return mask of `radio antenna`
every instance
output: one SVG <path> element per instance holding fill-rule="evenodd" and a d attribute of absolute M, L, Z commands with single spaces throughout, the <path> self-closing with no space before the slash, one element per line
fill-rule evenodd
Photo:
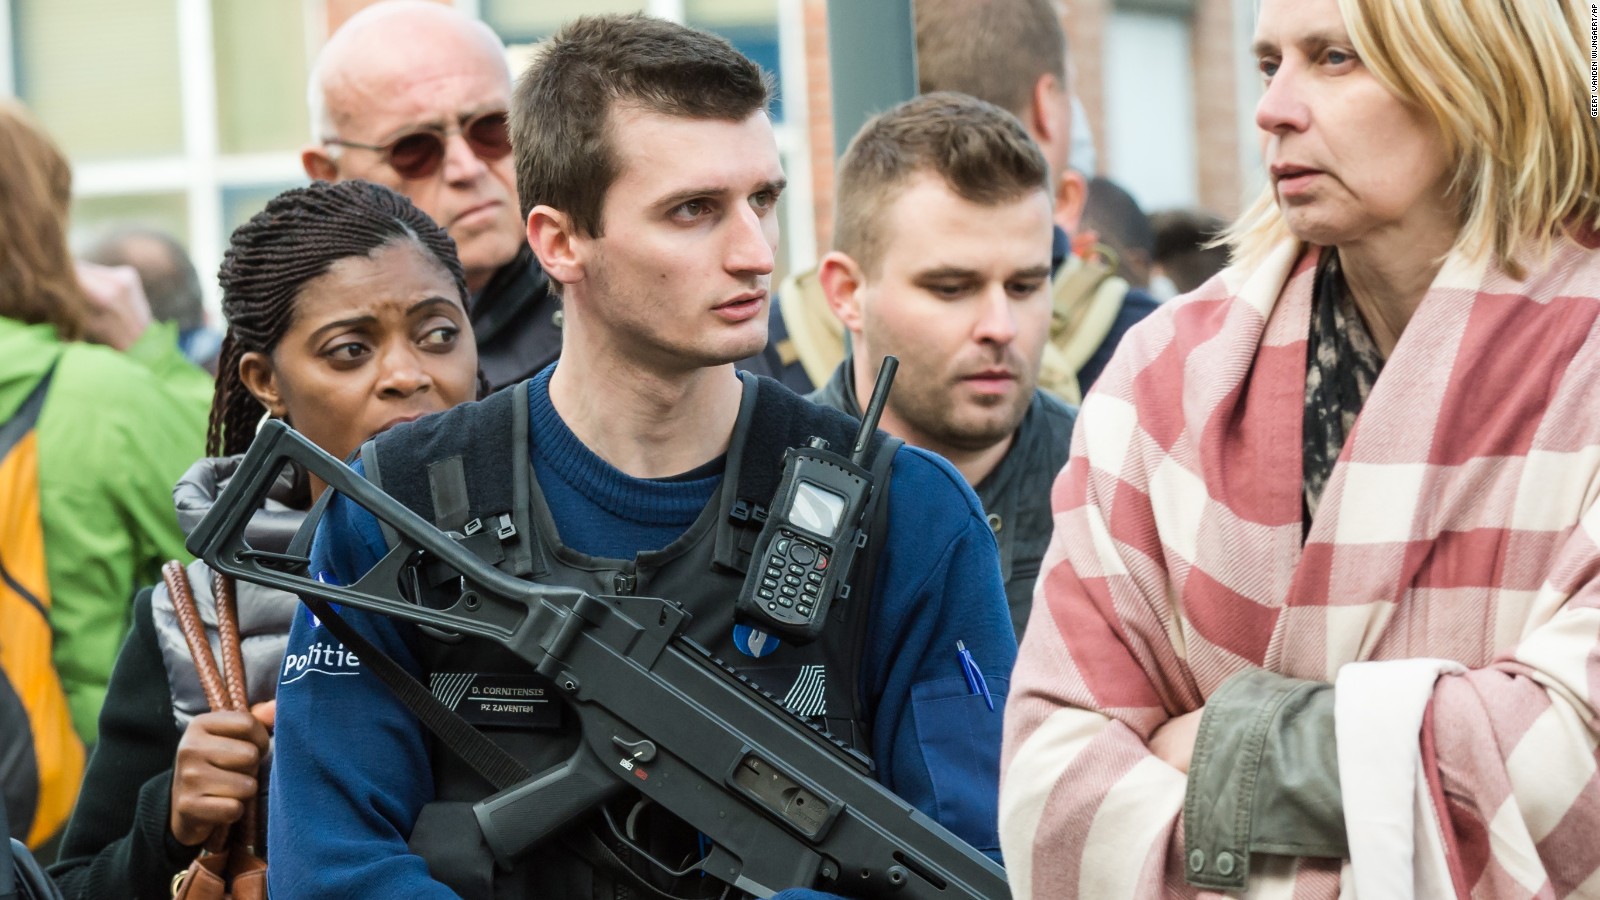
<path fill-rule="evenodd" d="M 872 394 L 863 415 L 860 428 L 855 439 L 851 456 L 851 462 L 858 466 L 864 466 L 871 437 L 876 430 L 898 366 L 898 359 L 894 356 L 885 356 L 881 365 Z"/>

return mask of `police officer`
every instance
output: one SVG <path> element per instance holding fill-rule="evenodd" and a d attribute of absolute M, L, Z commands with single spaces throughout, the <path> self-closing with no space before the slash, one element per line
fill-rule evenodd
<path fill-rule="evenodd" d="M 1015 114 L 1041 149 L 1052 171 L 1052 194 L 1056 199 L 1052 291 L 1055 308 L 1051 339 L 1045 350 L 1039 384 L 1072 405 L 1080 403 L 1128 330 L 1156 309 L 1158 302 L 1145 291 L 1131 287 L 1104 264 L 1074 255 L 1069 230 L 1078 228 L 1087 189 L 1085 176 L 1068 166 L 1078 156 L 1074 138 L 1081 137 L 1081 110 L 1076 108 L 1069 77 L 1067 40 L 1062 24 L 1061 0 L 914 0 L 917 71 L 920 92 L 956 91 L 987 101 Z M 820 385 L 844 354 L 844 334 L 828 311 L 816 270 L 793 275 L 781 286 L 781 312 L 790 347 L 813 382 Z"/>
<path fill-rule="evenodd" d="M 833 251 L 820 262 L 819 279 L 831 307 L 850 335 L 852 351 L 813 399 L 859 417 L 876 368 L 887 354 L 900 358 L 900 376 L 883 414 L 882 427 L 911 444 L 940 453 L 975 487 L 997 539 L 1013 624 L 1020 640 L 1031 604 L 1033 587 L 1051 531 L 1050 483 L 1066 461 L 1076 410 L 1036 386 L 1051 316 L 1052 207 L 1046 160 L 1017 119 L 995 105 L 948 91 L 917 97 L 869 121 L 855 137 L 839 165 Z"/>
<path fill-rule="evenodd" d="M 673 598 L 693 614 L 690 634 L 801 715 L 820 721 L 872 758 L 879 781 L 980 849 L 994 853 L 1000 726 L 1006 680 L 1015 653 L 991 531 L 962 476 L 933 454 L 885 440 L 871 463 L 889 486 L 846 602 L 835 603 L 819 639 L 804 646 L 734 622 L 733 603 L 749 566 L 756 507 L 771 503 L 785 450 L 819 434 L 839 446 L 853 434 L 854 422 L 731 365 L 764 346 L 783 174 L 767 109 L 769 83 L 758 67 L 720 38 L 642 15 L 577 19 L 549 40 L 512 97 L 513 144 L 528 241 L 563 296 L 566 317 L 561 360 L 521 385 L 450 414 L 395 427 L 361 451 L 365 474 L 424 516 L 447 528 L 492 519 L 506 536 L 501 568 L 543 583 Z M 507 872 L 495 870 L 469 808 L 489 790 L 475 774 L 426 739 L 408 710 L 346 652 L 323 624 L 306 615 L 292 629 L 290 657 L 320 660 L 285 674 L 280 685 L 272 802 L 273 896 L 609 896 L 618 891 L 720 894 L 715 880 L 669 877 L 631 847 L 679 867 L 704 855 L 691 828 L 629 795 L 616 802 L 617 833 L 597 814 L 582 816 Z M 537 697 L 538 678 L 498 648 L 470 638 L 447 644 L 412 628 L 346 609 L 344 618 L 535 772 L 569 756 L 577 740 L 570 713 L 558 707 L 504 716 L 474 695 Z M 312 570 L 331 580 L 350 583 L 383 553 L 383 536 L 371 516 L 336 498 L 319 530 Z M 958 640 L 985 672 L 995 708 L 964 679 Z"/>

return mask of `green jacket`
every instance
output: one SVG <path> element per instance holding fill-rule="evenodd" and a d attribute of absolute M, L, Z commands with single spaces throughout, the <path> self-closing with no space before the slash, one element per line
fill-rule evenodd
<path fill-rule="evenodd" d="M 50 325 L 31 326 L 0 317 L 0 422 L 9 419 L 53 361 L 60 359 L 37 424 L 41 516 L 52 605 L 53 654 L 79 735 L 90 745 L 97 739 L 97 720 L 116 655 L 130 624 L 130 600 L 136 589 L 159 579 L 159 565 L 169 558 L 188 559 L 172 503 L 172 487 L 188 466 L 202 455 L 208 403 L 200 402 L 200 385 L 178 351 L 169 326 L 153 326 L 127 354 L 85 343 L 62 343 Z"/>
<path fill-rule="evenodd" d="M 1246 669 L 1228 678 L 1208 697 L 1191 758 L 1183 815 L 1188 883 L 1220 892 L 1247 888 L 1252 853 L 1337 859 L 1349 858 L 1335 736 L 1333 684 L 1297 679 L 1262 669 Z"/>

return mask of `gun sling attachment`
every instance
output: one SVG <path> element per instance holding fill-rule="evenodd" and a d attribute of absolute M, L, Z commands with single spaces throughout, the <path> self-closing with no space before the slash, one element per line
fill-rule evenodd
<path fill-rule="evenodd" d="M 572 759 L 501 790 L 474 807 L 488 847 L 505 863 L 627 785 L 706 835 L 713 848 L 699 865 L 706 873 L 761 898 L 790 887 L 813 887 L 859 897 L 932 898 L 1008 898 L 1003 869 L 868 776 L 860 758 L 788 712 L 681 634 L 689 614 L 671 600 L 634 596 L 600 596 L 518 580 L 488 565 L 466 548 L 279 421 L 262 428 L 229 487 L 187 542 L 189 550 L 226 575 L 448 632 L 495 640 L 551 681 L 577 714 L 584 735 Z M 285 465 L 297 463 L 392 528 L 395 540 L 389 553 L 352 586 L 327 585 L 307 577 L 305 558 L 254 550 L 244 541 L 244 527 Z M 413 568 L 426 564 L 459 572 L 459 593 L 442 609 L 405 599 Z"/>

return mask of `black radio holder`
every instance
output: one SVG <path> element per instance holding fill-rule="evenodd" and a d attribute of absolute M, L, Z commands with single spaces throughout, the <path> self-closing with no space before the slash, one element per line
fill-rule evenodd
<path fill-rule="evenodd" d="M 873 504 L 876 487 L 866 458 L 899 362 L 896 357 L 886 356 L 848 458 L 830 448 L 826 440 L 813 436 L 805 447 L 787 449 L 782 477 L 752 554 L 750 567 L 735 606 L 737 620 L 802 645 L 819 637 L 832 602 L 849 599 L 851 571 L 857 554 L 867 543 L 866 514 Z"/>

